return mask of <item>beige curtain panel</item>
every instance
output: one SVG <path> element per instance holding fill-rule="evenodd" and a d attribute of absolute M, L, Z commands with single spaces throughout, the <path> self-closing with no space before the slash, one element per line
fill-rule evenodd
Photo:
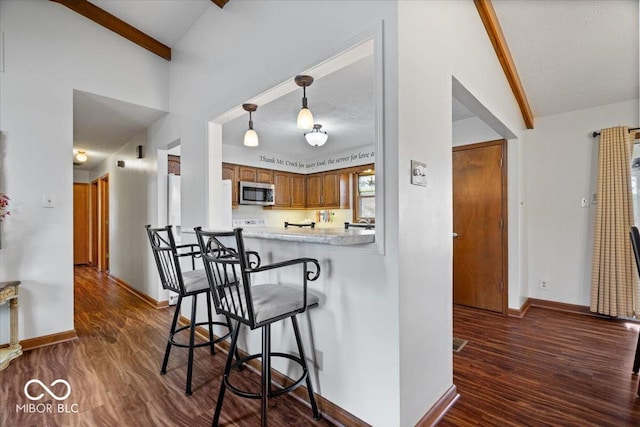
<path fill-rule="evenodd" d="M 598 197 L 592 265 L 591 301 L 590 311 L 617 317 L 631 317 L 637 312 L 638 290 L 638 279 L 635 269 L 635 262 L 628 231 L 633 223 L 633 209 L 631 187 L 631 166 L 633 141 L 626 126 L 602 130 L 600 135 L 597 185 Z"/>

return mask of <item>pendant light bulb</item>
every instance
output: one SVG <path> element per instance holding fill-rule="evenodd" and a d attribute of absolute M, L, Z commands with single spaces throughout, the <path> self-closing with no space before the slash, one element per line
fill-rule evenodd
<path fill-rule="evenodd" d="M 77 154 L 76 155 L 76 160 L 81 163 L 86 162 L 88 159 L 88 157 L 85 151 L 83 150 L 78 150 Z"/>
<path fill-rule="evenodd" d="M 249 129 L 245 132 L 244 139 L 244 145 L 248 147 L 255 147 L 259 145 L 259 141 L 258 136 L 255 130 L 253 129 L 252 112 L 256 111 L 258 107 L 256 104 L 243 104 L 242 106 L 245 111 L 249 112 Z"/>
<path fill-rule="evenodd" d="M 297 128 L 304 130 L 312 130 L 314 125 L 314 119 L 312 114 L 307 105 L 306 87 L 310 86 L 313 82 L 313 77 L 306 75 L 299 75 L 295 77 L 295 81 L 297 85 L 303 88 L 302 107 L 298 115 L 297 120 Z"/>

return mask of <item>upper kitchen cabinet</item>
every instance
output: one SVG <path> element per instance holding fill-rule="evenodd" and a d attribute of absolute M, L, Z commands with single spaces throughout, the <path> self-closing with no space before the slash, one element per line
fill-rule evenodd
<path fill-rule="evenodd" d="M 306 206 L 310 208 L 349 208 L 349 174 L 338 171 L 324 172 L 326 173 L 315 174 L 307 176 L 306 195 Z"/>
<path fill-rule="evenodd" d="M 273 184 L 273 170 L 258 168 L 247 166 L 240 165 L 239 168 L 239 181 L 254 182 L 266 183 Z"/>
<path fill-rule="evenodd" d="M 304 175 L 296 174 L 291 174 L 291 208 L 306 208 L 306 178 Z"/>
<path fill-rule="evenodd" d="M 275 189 L 275 203 L 274 208 L 285 208 L 302 209 L 306 208 L 306 176 L 299 174 L 277 171 L 273 171 L 273 178 Z"/>
<path fill-rule="evenodd" d="M 274 171 L 267 169 L 263 169 L 257 168 L 256 171 L 256 182 L 263 183 L 267 183 L 271 184 L 274 183 L 274 174 L 273 176 Z"/>

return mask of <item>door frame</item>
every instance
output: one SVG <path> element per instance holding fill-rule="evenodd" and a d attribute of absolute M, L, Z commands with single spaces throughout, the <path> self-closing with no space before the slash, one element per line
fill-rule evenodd
<path fill-rule="evenodd" d="M 98 250 L 99 254 L 98 259 L 98 270 L 102 272 L 107 272 L 109 269 L 109 174 L 106 174 L 99 178 L 99 215 Z"/>
<path fill-rule="evenodd" d="M 105 174 L 91 182 L 90 211 L 90 261 L 92 265 L 96 267 L 99 272 L 107 272 L 109 269 L 109 174 Z"/>
<path fill-rule="evenodd" d="M 493 146 L 497 145 L 501 147 L 501 167 L 502 195 L 501 200 L 502 222 L 502 310 L 501 315 L 508 316 L 508 275 L 509 271 L 508 256 L 508 182 L 507 143 L 506 139 L 500 139 L 452 147 L 452 152 Z"/>
<path fill-rule="evenodd" d="M 99 221 L 99 179 L 93 180 L 90 185 L 90 264 L 97 268 L 98 267 L 99 241 L 98 227 Z"/>

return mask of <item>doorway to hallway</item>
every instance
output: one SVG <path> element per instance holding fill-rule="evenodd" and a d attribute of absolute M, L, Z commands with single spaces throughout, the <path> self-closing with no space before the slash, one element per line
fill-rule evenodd
<path fill-rule="evenodd" d="M 505 139 L 455 147 L 453 147 L 453 219 L 454 229 L 453 258 L 453 302 L 458 304 L 506 314 L 508 298 L 507 279 L 507 184 L 506 161 L 507 147 Z"/>

